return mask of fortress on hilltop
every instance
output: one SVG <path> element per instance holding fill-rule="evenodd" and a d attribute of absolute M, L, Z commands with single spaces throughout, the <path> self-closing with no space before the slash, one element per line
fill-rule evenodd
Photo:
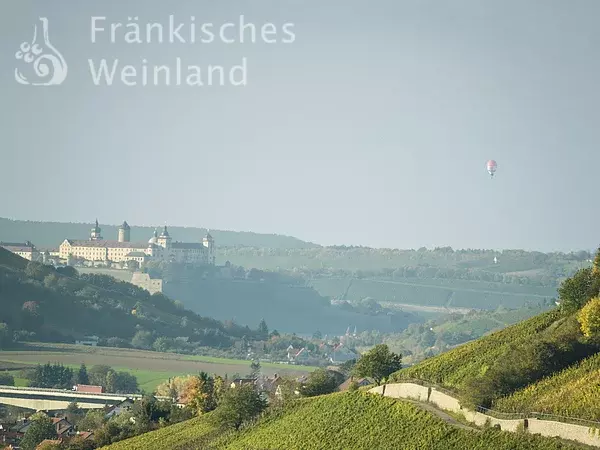
<path fill-rule="evenodd" d="M 97 219 L 91 231 L 89 240 L 83 240 L 65 239 L 59 247 L 59 258 L 66 259 L 78 258 L 85 261 L 108 262 L 115 263 L 133 261 L 142 266 L 145 262 L 158 260 L 182 263 L 215 265 L 215 242 L 208 232 L 201 242 L 186 243 L 177 241 L 173 242 L 166 225 L 160 234 L 155 230 L 153 235 L 148 242 L 130 242 L 130 226 L 125 222 L 119 227 L 117 240 L 105 240 L 102 235 Z"/>

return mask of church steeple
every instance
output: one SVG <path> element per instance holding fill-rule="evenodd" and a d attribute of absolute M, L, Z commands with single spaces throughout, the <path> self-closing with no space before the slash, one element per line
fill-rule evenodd
<path fill-rule="evenodd" d="M 91 229 L 90 240 L 94 241 L 103 239 L 101 235 L 101 229 L 99 226 L 98 220 L 96 217 L 95 226 Z"/>

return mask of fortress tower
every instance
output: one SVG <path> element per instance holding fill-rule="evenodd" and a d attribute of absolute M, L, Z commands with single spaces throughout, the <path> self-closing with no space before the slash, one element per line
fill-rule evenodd
<path fill-rule="evenodd" d="M 130 242 L 130 227 L 125 220 L 122 225 L 119 227 L 118 232 L 118 242 Z"/>

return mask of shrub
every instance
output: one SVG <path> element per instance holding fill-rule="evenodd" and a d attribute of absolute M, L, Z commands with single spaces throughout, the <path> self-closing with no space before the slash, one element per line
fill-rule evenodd
<path fill-rule="evenodd" d="M 580 324 L 582 333 L 587 337 L 591 337 L 597 335 L 600 331 L 600 297 L 594 297 L 579 311 L 577 318 Z"/>

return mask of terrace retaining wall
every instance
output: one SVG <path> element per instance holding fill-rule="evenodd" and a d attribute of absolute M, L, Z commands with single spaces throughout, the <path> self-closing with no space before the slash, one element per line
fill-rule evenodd
<path fill-rule="evenodd" d="M 428 387 L 413 383 L 396 383 L 375 387 L 368 392 L 394 398 L 401 398 L 417 400 L 434 404 L 439 409 L 464 415 L 466 420 L 479 426 L 483 426 L 488 421 L 493 426 L 498 424 L 503 431 L 516 432 L 520 424 L 531 434 L 537 434 L 548 437 L 557 437 L 593 446 L 600 447 L 600 437 L 598 432 L 595 428 L 591 427 L 562 422 L 534 418 L 520 419 L 501 419 L 478 412 L 469 410 L 461 406 L 459 400 L 446 393 L 442 392 L 434 387 Z"/>

